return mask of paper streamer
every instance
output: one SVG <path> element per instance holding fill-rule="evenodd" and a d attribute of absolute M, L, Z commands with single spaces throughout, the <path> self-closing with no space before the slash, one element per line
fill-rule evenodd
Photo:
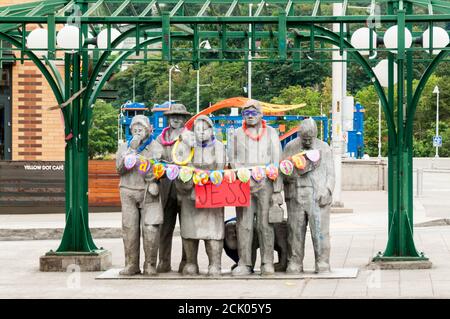
<path fill-rule="evenodd" d="M 265 178 L 266 174 L 264 168 L 260 167 L 254 167 L 253 166 L 251 175 L 254 180 L 259 183 L 260 182 Z"/>
<path fill-rule="evenodd" d="M 125 168 L 129 170 L 133 168 L 135 165 L 137 161 L 136 155 L 133 153 L 125 156 L 124 160 L 124 164 Z"/>
<path fill-rule="evenodd" d="M 223 179 L 223 176 L 221 172 L 219 171 L 212 171 L 210 174 L 210 180 L 212 184 L 218 186 L 222 183 Z"/>

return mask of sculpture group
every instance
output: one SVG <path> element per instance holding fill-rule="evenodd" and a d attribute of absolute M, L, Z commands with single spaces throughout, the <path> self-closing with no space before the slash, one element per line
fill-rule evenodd
<path fill-rule="evenodd" d="M 154 275 L 171 271 L 172 238 L 178 215 L 182 240 L 182 259 L 177 270 L 184 275 L 194 276 L 200 274 L 197 257 L 200 240 L 204 241 L 209 262 L 207 276 L 221 276 L 221 261 L 223 249 L 237 264 L 232 268 L 232 276 L 247 276 L 254 273 L 257 246 L 261 257 L 261 275 L 272 275 L 276 271 L 285 271 L 290 274 L 302 273 L 306 231 L 309 224 L 314 249 L 316 273 L 330 271 L 329 215 L 334 185 L 334 169 L 331 150 L 327 144 L 317 138 L 317 126 L 311 118 L 300 122 L 298 137 L 288 143 L 283 152 L 276 130 L 265 123 L 260 102 L 250 99 L 242 109 L 243 125 L 234 132 L 227 142 L 227 148 L 214 134 L 214 126 L 210 118 L 202 115 L 195 119 L 192 131 L 186 129 L 185 124 L 191 115 L 182 104 L 172 104 L 166 114 L 169 124 L 157 138 L 150 142 L 152 128 L 147 118 L 142 115 L 134 116 L 130 128 L 133 138 L 118 149 L 116 160 L 117 169 L 120 175 L 120 191 L 122 206 L 122 223 L 125 254 L 125 266 L 120 275 L 134 275 L 140 273 L 140 240 L 142 231 L 144 254 L 143 275 Z M 160 165 L 154 163 L 164 163 L 171 167 L 170 174 L 185 167 L 201 171 L 218 172 L 228 169 L 237 171 L 240 179 L 250 184 L 249 206 L 236 207 L 236 218 L 229 223 L 224 221 L 224 207 L 196 208 L 196 185 L 208 182 L 209 176 L 197 175 L 191 178 L 171 178 L 168 168 L 164 176 L 147 166 Z M 253 170 L 251 176 L 240 176 L 248 171 L 246 167 L 270 167 L 266 177 Z M 279 174 L 278 165 L 290 159 L 296 164 L 285 174 Z M 283 213 L 281 206 L 285 200 L 287 207 L 287 221 L 282 221 Z M 315 152 L 312 160 L 297 154 Z M 139 157 L 149 159 L 139 166 L 135 164 Z M 274 250 L 278 252 L 278 264 L 274 264 Z M 224 176 L 228 180 L 234 177 Z"/>

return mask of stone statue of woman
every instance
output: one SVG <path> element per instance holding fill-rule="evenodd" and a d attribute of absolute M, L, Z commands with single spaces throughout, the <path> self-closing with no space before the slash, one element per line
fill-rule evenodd
<path fill-rule="evenodd" d="M 181 272 L 185 275 L 195 275 L 199 273 L 199 269 L 197 261 L 198 248 L 200 240 L 204 240 L 207 254 L 209 261 L 208 276 L 217 276 L 221 274 L 221 256 L 223 247 L 224 231 L 224 208 L 195 208 L 195 187 L 192 179 L 185 183 L 177 178 L 177 192 L 181 201 L 181 219 L 180 227 L 182 240 L 186 255 L 186 264 Z M 182 134 L 184 147 L 189 144 L 188 138 L 194 142 L 193 149 L 193 157 L 189 165 L 197 169 L 210 170 L 220 170 L 224 169 L 226 161 L 226 154 L 224 146 L 221 142 L 216 139 L 213 130 L 213 124 L 209 117 L 202 115 L 195 120 L 193 132 Z"/>

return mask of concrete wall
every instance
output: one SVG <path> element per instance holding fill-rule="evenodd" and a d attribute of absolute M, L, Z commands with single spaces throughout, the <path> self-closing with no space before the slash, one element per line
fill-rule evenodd
<path fill-rule="evenodd" d="M 387 158 L 382 158 L 381 162 L 374 160 L 343 160 L 342 169 L 342 190 L 353 191 L 360 190 L 360 191 L 383 190 L 387 190 L 388 173 Z M 450 158 L 413 158 L 413 170 L 420 169 L 443 170 L 450 170 Z"/>
<path fill-rule="evenodd" d="M 424 169 L 450 169 L 450 158 L 437 158 L 431 157 L 433 158 L 414 158 L 413 161 L 413 169 L 419 169 L 417 168 Z"/>
<path fill-rule="evenodd" d="M 343 160 L 342 167 L 342 190 L 347 191 L 362 191 L 385 190 L 387 182 L 387 163 L 383 159 L 380 163 L 376 160 Z"/>

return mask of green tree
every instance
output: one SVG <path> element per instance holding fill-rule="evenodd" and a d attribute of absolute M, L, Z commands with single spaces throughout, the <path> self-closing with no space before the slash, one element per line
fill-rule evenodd
<path fill-rule="evenodd" d="M 119 106 L 129 100 L 132 100 L 133 96 L 133 78 L 135 78 L 135 100 L 146 104 L 151 103 L 149 104 L 157 103 L 156 98 L 156 94 L 157 88 L 162 82 L 167 81 L 169 68 L 167 62 L 148 62 L 147 64 L 143 63 L 137 63 L 123 71 L 118 73 L 113 76 L 110 82 L 111 87 L 117 90 L 119 98 L 114 104 L 115 106 Z M 166 94 L 164 101 L 160 101 L 161 103 L 168 99 Z"/>
<path fill-rule="evenodd" d="M 117 148 L 117 119 L 118 111 L 110 104 L 102 100 L 97 100 L 93 109 L 93 118 L 92 125 L 89 131 L 89 158 L 92 159 L 95 157 L 102 157 L 110 153 L 116 152 Z"/>
<path fill-rule="evenodd" d="M 365 108 L 364 119 L 364 135 L 365 153 L 373 157 L 378 155 L 378 119 L 379 99 L 374 86 L 373 85 L 369 85 L 358 91 L 355 96 L 355 103 L 359 102 Z M 382 155 L 387 156 L 387 135 L 388 133 L 383 111 L 381 120 L 382 148 Z"/>

